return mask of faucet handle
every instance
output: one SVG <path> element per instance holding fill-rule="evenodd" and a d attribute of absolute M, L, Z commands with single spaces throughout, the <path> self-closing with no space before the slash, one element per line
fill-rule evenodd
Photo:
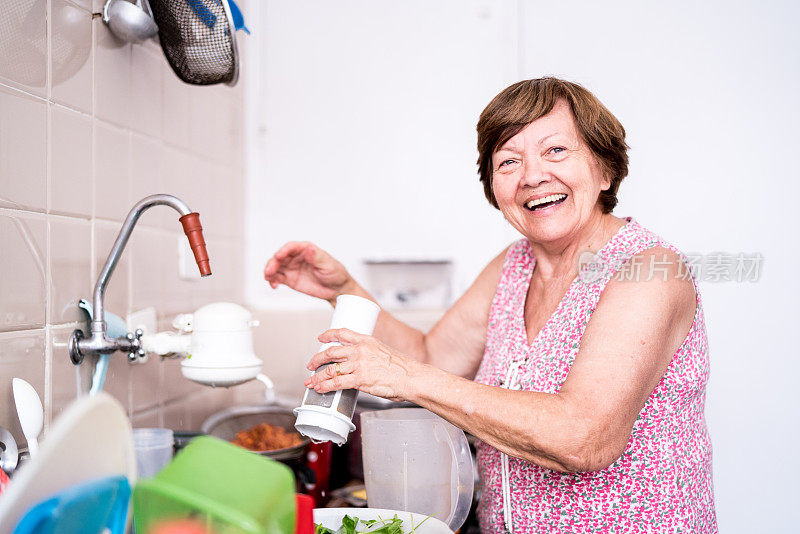
<path fill-rule="evenodd" d="M 69 339 L 68 350 L 71 360 L 74 365 L 80 365 L 84 359 L 84 355 L 80 349 L 80 341 L 85 338 L 83 331 L 79 329 L 74 330 Z"/>
<path fill-rule="evenodd" d="M 138 362 L 145 363 L 147 360 L 147 353 L 142 346 L 141 339 L 144 334 L 143 329 L 136 329 L 134 333 L 127 333 L 126 337 L 130 343 L 130 347 L 128 353 L 128 359 L 130 363 Z"/>

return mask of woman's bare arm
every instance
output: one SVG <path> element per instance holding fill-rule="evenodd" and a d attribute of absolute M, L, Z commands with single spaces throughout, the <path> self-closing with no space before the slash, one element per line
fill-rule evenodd
<path fill-rule="evenodd" d="M 667 282 L 658 277 L 648 281 L 630 282 L 612 280 L 606 287 L 584 333 L 578 355 L 563 386 L 557 394 L 505 390 L 474 383 L 437 371 L 422 373 L 418 380 L 408 380 L 411 388 L 408 399 L 439 414 L 500 450 L 546 467 L 564 471 L 592 471 L 602 469 L 614 462 L 624 451 L 637 416 L 664 373 L 673 355 L 681 345 L 693 321 L 697 304 L 692 281 L 676 277 L 680 258 L 668 250 L 659 248 L 648 251 L 639 257 L 646 261 L 649 255 L 668 256 L 672 267 Z"/>
<path fill-rule="evenodd" d="M 426 334 L 403 323 L 385 311 L 380 312 L 374 334 L 376 338 L 406 354 L 409 358 L 436 366 L 460 376 L 474 376 L 483 353 L 489 310 L 497 285 L 507 249 L 489 263 L 462 297 L 447 311 L 430 332 Z M 309 242 L 287 242 L 266 263 L 264 271 L 265 280 L 274 288 L 285 285 L 307 295 L 325 300 L 335 306 L 336 297 L 343 294 L 351 294 L 375 300 L 372 296 L 351 277 L 344 266 L 324 250 Z"/>
<path fill-rule="evenodd" d="M 345 345 L 315 355 L 310 364 L 312 368 L 333 361 L 341 362 L 342 377 L 327 372 L 312 376 L 306 384 L 320 392 L 354 387 L 383 397 L 409 400 L 436 413 L 503 452 L 552 469 L 575 472 L 600 470 L 614 462 L 624 451 L 637 416 L 663 375 L 673 355 L 681 345 L 694 319 L 697 304 L 692 281 L 678 277 L 680 257 L 665 249 L 650 249 L 636 259 L 646 261 L 650 255 L 671 260 L 666 282 L 658 277 L 645 281 L 611 281 L 607 285 L 583 335 L 578 354 L 566 380 L 557 394 L 508 390 L 476 383 L 421 363 L 406 360 L 392 349 L 371 338 L 346 331 L 328 331 L 320 337 L 322 341 L 341 340 Z"/>
<path fill-rule="evenodd" d="M 483 355 L 488 324 L 489 309 L 497 287 L 507 250 L 507 247 L 487 265 L 469 288 L 442 317 L 427 334 L 404 323 L 385 311 L 381 311 L 374 332 L 374 337 L 411 358 L 431 365 L 458 376 L 472 378 L 476 372 Z M 360 285 L 354 294 L 374 300 Z"/>

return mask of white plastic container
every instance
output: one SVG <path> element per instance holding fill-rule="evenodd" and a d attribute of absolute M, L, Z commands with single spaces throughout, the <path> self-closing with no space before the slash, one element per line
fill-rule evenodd
<path fill-rule="evenodd" d="M 422 408 L 397 408 L 388 410 L 361 413 L 362 454 L 368 507 L 394 509 L 434 516 L 442 520 L 451 530 L 456 531 L 462 526 L 468 515 L 474 490 L 474 471 L 468 443 L 464 432 L 440 417 Z"/>
<path fill-rule="evenodd" d="M 181 362 L 182 373 L 186 378 L 205 385 L 228 387 L 242 383 L 255 378 L 261 371 L 262 361 L 254 355 L 252 336 L 252 328 L 258 324 L 247 309 L 235 304 L 222 302 L 206 305 L 191 315 L 182 318 L 190 324 L 183 326 L 184 330 L 191 331 L 191 340 L 188 352 L 190 356 Z"/>
<path fill-rule="evenodd" d="M 173 431 L 170 429 L 158 428 L 138 428 L 133 430 L 133 441 L 136 454 L 138 477 L 143 478 L 148 478 L 152 477 L 171 461 L 173 454 Z"/>
<path fill-rule="evenodd" d="M 352 421 L 359 390 L 351 389 L 320 394 L 311 389 L 307 389 L 301 406 L 293 410 L 297 417 L 295 427 L 299 432 L 317 442 L 331 441 L 340 445 L 346 442 L 349 433 L 356 428 Z M 381 308 L 371 300 L 352 295 L 342 295 L 338 297 L 330 328 L 345 328 L 361 334 L 372 335 Z M 323 351 L 330 347 L 342 345 L 339 343 L 334 342 L 321 345 L 319 352 Z M 319 366 L 316 372 L 322 372 L 328 365 Z"/>
<path fill-rule="evenodd" d="M 240 384 L 259 377 L 261 373 L 262 362 L 255 354 L 253 348 L 252 328 L 259 324 L 245 307 L 232 303 L 221 302 L 205 305 L 192 314 L 182 314 L 175 318 L 172 325 L 179 331 L 147 334 L 142 337 L 142 346 L 149 353 L 164 355 L 172 353 L 185 354 L 186 358 L 181 363 L 182 372 L 185 377 L 198 383 L 215 387 L 228 387 Z"/>

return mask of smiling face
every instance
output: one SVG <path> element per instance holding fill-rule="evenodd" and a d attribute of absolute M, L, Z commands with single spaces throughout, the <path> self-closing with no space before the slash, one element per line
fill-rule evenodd
<path fill-rule="evenodd" d="M 595 157 L 580 135 L 568 104 L 561 99 L 548 114 L 534 121 L 500 147 L 492 156 L 492 189 L 500 210 L 508 221 L 533 243 L 547 243 L 563 241 L 575 237 L 594 220 L 600 220 L 602 209 L 598 202 L 599 191 L 610 188 L 610 181 Z"/>

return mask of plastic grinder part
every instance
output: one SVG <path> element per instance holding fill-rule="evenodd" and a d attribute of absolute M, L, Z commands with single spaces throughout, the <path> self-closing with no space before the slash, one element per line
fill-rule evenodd
<path fill-rule="evenodd" d="M 312 405 L 304 405 L 294 410 L 296 417 L 295 428 L 302 434 L 308 437 L 315 443 L 330 441 L 342 446 L 346 441 L 348 436 L 355 428 L 350 418 L 338 412 Z"/>
<path fill-rule="evenodd" d="M 348 434 L 356 428 L 352 421 L 358 394 L 356 389 L 342 390 L 321 394 L 307 388 L 301 406 L 293 410 L 297 417 L 295 428 L 302 434 L 317 442 L 331 441 L 340 445 L 346 442 Z M 340 295 L 336 301 L 336 305 L 330 327 L 332 329 L 345 328 L 366 335 L 371 335 L 380 312 L 380 307 L 371 300 L 352 295 Z M 320 346 L 320 351 L 341 344 L 337 343 L 328 343 Z M 315 372 L 320 373 L 329 365 L 322 365 Z"/>

